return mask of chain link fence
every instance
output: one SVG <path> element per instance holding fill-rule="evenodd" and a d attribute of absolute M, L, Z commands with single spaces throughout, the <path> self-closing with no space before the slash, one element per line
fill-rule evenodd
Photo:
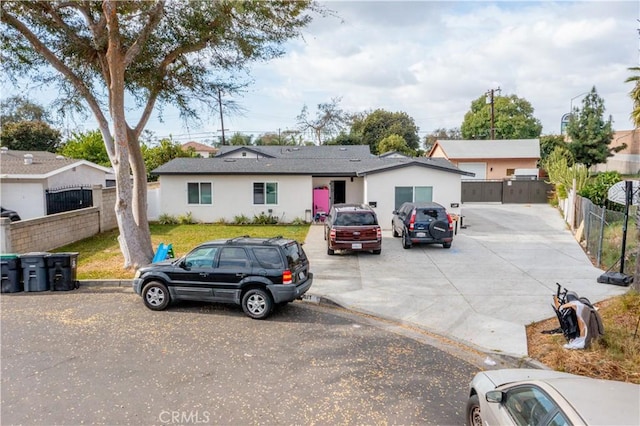
<path fill-rule="evenodd" d="M 638 233 L 636 225 L 637 217 L 637 206 L 631 206 L 629 210 L 628 219 L 625 221 L 624 206 L 613 204 L 602 207 L 596 205 L 588 199 L 577 196 L 575 206 L 575 227 L 579 234 L 582 227 L 582 237 L 581 242 L 584 246 L 587 253 L 592 259 L 595 265 L 602 269 L 620 272 L 633 276 L 635 272 L 637 239 Z M 621 265 L 622 254 L 624 250 L 624 265 Z M 625 223 L 626 221 L 626 238 L 625 235 Z M 623 240 L 625 244 L 623 249 Z"/>

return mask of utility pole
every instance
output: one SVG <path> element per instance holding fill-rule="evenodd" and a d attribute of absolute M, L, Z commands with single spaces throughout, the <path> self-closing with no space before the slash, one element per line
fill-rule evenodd
<path fill-rule="evenodd" d="M 223 111 L 221 95 L 221 89 L 219 88 L 217 89 L 218 93 L 218 97 L 219 109 L 221 124 L 221 133 L 222 131 L 221 143 L 223 146 L 226 145 L 225 138 L 225 131 L 223 117 Z"/>
<path fill-rule="evenodd" d="M 490 104 L 490 121 L 491 119 L 490 128 L 490 139 L 493 140 L 495 139 L 495 127 L 494 123 L 495 119 L 494 106 L 494 92 L 497 91 L 499 96 L 501 90 L 499 86 L 497 89 L 490 89 L 486 94 L 486 103 Z"/>

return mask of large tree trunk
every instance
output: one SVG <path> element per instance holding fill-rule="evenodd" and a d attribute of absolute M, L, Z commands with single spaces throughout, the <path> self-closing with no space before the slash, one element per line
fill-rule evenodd
<path fill-rule="evenodd" d="M 108 65 L 109 77 L 109 106 L 114 128 L 114 152 L 111 158 L 116 177 L 116 198 L 115 211 L 120 234 L 118 239 L 123 256 L 125 268 L 134 268 L 151 262 L 153 254 L 147 216 L 146 173 L 140 147 L 135 134 L 128 126 L 125 113 L 125 78 L 124 55 L 121 48 L 119 36 L 119 31 L 115 4 L 105 1 L 104 8 L 110 31 L 109 35 L 110 41 L 106 56 Z"/>

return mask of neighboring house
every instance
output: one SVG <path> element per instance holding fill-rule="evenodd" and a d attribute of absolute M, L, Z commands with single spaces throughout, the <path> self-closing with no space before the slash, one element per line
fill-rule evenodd
<path fill-rule="evenodd" d="M 47 215 L 46 191 L 69 187 L 86 187 L 90 189 L 93 185 L 114 186 L 115 182 L 112 169 L 97 165 L 85 160 L 71 159 L 53 153 L 40 151 L 12 151 L 3 146 L 0 150 L 0 203 L 2 207 L 17 211 L 23 220 Z"/>
<path fill-rule="evenodd" d="M 628 175 L 632 175 L 640 173 L 640 129 L 624 130 L 614 132 L 610 146 L 610 148 L 618 147 L 626 143 L 626 148 L 616 153 L 607 159 L 606 163 L 600 164 L 593 166 L 593 171 L 599 172 L 610 171 L 617 171 L 621 174 Z"/>
<path fill-rule="evenodd" d="M 540 158 L 540 144 L 539 139 L 516 139 L 512 140 L 437 140 L 427 155 L 430 158 L 445 158 L 461 169 L 475 174 L 475 176 L 464 176 L 463 179 L 487 180 L 510 178 L 521 171 L 525 174 L 537 173 L 537 163 Z"/>
<path fill-rule="evenodd" d="M 404 157 L 384 158 L 371 155 L 368 145 L 350 146 L 223 146 L 217 156 L 208 159 L 196 158 L 176 158 L 151 172 L 159 176 L 160 188 L 160 213 L 177 216 L 190 212 L 194 220 L 210 223 L 222 220 L 233 221 L 236 216 L 244 215 L 250 218 L 263 214 L 272 215 L 282 222 L 290 222 L 297 219 L 309 221 L 319 212 L 326 212 L 333 203 L 365 203 L 373 206 L 383 227 L 390 228 L 392 213 L 403 201 L 434 201 L 442 204 L 453 213 L 459 213 L 461 201 L 461 176 L 470 175 L 443 159 L 413 158 Z"/>
<path fill-rule="evenodd" d="M 208 158 L 214 156 L 218 151 L 217 149 L 211 146 L 200 143 L 194 141 L 190 141 L 181 145 L 182 150 L 187 151 L 187 149 L 192 148 L 199 155 L 204 158 Z"/>

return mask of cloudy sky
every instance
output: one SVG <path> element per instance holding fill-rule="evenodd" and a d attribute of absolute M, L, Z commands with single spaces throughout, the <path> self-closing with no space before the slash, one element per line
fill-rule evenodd
<path fill-rule="evenodd" d="M 286 56 L 267 63 L 254 65 L 251 72 L 254 83 L 243 97 L 234 99 L 246 110 L 243 114 L 225 116 L 226 136 L 235 132 L 252 133 L 277 132 L 296 128 L 296 117 L 306 104 L 314 117 L 318 104 L 341 98 L 340 108 L 349 112 L 360 112 L 380 108 L 390 111 L 402 111 L 413 117 L 420 130 L 421 139 L 435 129 L 459 127 L 472 101 L 491 89 L 500 88 L 503 95 L 513 94 L 530 102 L 543 125 L 543 134 L 559 134 L 562 114 L 568 113 L 571 105 L 580 106 L 585 93 L 595 86 L 617 130 L 632 129 L 629 116 L 633 105 L 628 95 L 632 85 L 623 81 L 631 75 L 627 68 L 639 65 L 640 51 L 640 0 L 628 1 L 535 1 L 523 2 L 501 1 L 436 2 L 424 1 L 331 1 L 322 3 L 336 13 L 337 17 L 318 17 L 304 32 L 304 39 L 289 43 Z M 166 110 L 164 124 L 152 119 L 147 128 L 160 137 L 171 135 L 178 141 L 194 140 L 208 142 L 219 138 L 221 126 L 217 115 L 197 126 L 185 127 L 174 111 Z"/>

